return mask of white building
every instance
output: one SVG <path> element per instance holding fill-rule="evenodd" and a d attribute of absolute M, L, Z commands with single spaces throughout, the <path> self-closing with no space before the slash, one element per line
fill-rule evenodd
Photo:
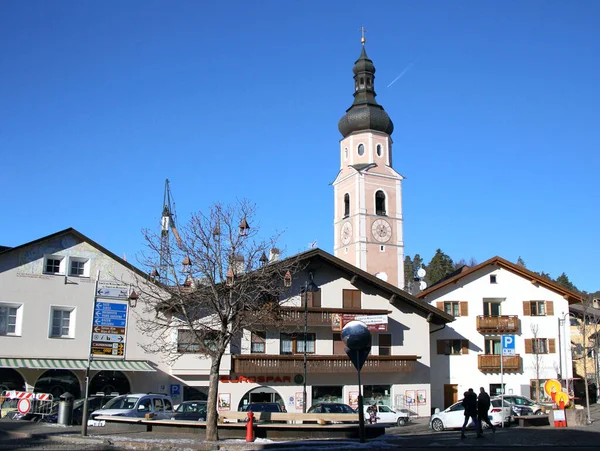
<path fill-rule="evenodd" d="M 581 296 L 533 272 L 498 257 L 458 273 L 420 293 L 417 297 L 453 315 L 456 320 L 432 334 L 431 344 L 432 366 L 432 406 L 442 408 L 446 407 L 457 401 L 468 388 L 484 387 L 492 395 L 501 393 L 502 383 L 506 394 L 520 394 L 535 399 L 538 378 L 542 389 L 539 397 L 544 398 L 543 385 L 546 379 L 571 376 L 572 364 L 568 328 L 566 339 L 559 332 L 559 320 L 569 313 L 569 304 L 581 301 Z M 503 360 L 503 376 L 500 371 L 501 335 L 515 336 L 515 356 L 505 356 Z"/>
<path fill-rule="evenodd" d="M 99 271 L 101 280 L 134 281 L 133 273 L 145 277 L 138 269 L 74 229 L 70 228 L 13 248 L 4 248 L 0 255 L 0 390 L 22 390 L 49 393 L 56 397 L 67 391 L 80 398 L 85 391 L 85 372 L 90 351 L 96 280 Z M 105 299 L 111 303 L 128 305 L 127 330 L 122 344 L 116 343 L 118 356 L 94 356 L 91 367 L 90 393 L 102 392 L 169 391 L 171 382 L 177 382 L 168 376 L 169 369 L 155 356 L 145 354 L 137 344 L 145 339 L 136 328 L 136 316 L 126 300 L 117 301 Z M 103 346 L 113 346 L 101 337 L 97 337 Z"/>

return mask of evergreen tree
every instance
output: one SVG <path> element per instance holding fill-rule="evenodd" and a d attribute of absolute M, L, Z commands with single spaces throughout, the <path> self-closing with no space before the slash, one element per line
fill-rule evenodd
<path fill-rule="evenodd" d="M 427 273 L 425 277 L 428 287 L 431 287 L 435 283 L 450 273 L 454 270 L 454 265 L 452 259 L 448 255 L 441 251 L 441 249 L 437 249 L 435 254 L 427 266 Z"/>
<path fill-rule="evenodd" d="M 556 283 L 557 283 L 570 290 L 574 291 L 578 291 L 577 287 L 570 281 L 567 275 L 563 272 L 558 278 L 557 276 Z"/>
<path fill-rule="evenodd" d="M 521 257 L 522 256 L 519 256 L 516 263 L 517 265 L 522 267 L 525 268 L 526 268 L 526 265 L 524 261 Z"/>
<path fill-rule="evenodd" d="M 414 276 L 414 268 L 413 261 L 410 256 L 405 256 L 404 265 L 404 285 L 406 285 L 402 288 L 406 291 L 409 289 Z"/>

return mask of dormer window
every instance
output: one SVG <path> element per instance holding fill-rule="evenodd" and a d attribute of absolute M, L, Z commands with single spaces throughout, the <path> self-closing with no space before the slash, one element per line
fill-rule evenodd
<path fill-rule="evenodd" d="M 357 151 L 359 156 L 363 156 L 365 151 L 364 147 L 364 143 L 363 145 L 362 143 L 358 145 L 358 147 Z"/>
<path fill-rule="evenodd" d="M 348 193 L 347 192 L 344 196 L 344 217 L 348 217 L 350 214 L 350 197 Z"/>
<path fill-rule="evenodd" d="M 376 192 L 375 197 L 375 211 L 376 215 L 386 216 L 386 199 L 385 195 L 383 191 L 380 190 Z"/>

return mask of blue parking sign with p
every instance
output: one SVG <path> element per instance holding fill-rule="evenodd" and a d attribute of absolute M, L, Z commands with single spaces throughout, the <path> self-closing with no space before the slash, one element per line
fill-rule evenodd
<path fill-rule="evenodd" d="M 502 351 L 502 355 L 507 356 L 514 356 L 515 354 L 515 340 L 514 335 L 504 335 L 501 337 Z"/>
<path fill-rule="evenodd" d="M 178 384 L 171 384 L 170 387 L 171 397 L 178 397 L 180 394 L 180 385 Z"/>

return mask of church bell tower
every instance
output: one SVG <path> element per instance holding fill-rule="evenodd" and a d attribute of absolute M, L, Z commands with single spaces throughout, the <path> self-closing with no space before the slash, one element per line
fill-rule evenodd
<path fill-rule="evenodd" d="M 353 68 L 354 78 L 354 101 L 337 125 L 342 137 L 340 144 L 340 170 L 334 182 L 334 255 L 400 288 L 404 288 L 404 255 L 402 201 L 402 176 L 392 168 L 392 143 L 393 123 L 383 107 L 377 103 L 374 87 L 375 67 L 366 54 L 364 32 L 363 32 L 361 53 Z"/>

